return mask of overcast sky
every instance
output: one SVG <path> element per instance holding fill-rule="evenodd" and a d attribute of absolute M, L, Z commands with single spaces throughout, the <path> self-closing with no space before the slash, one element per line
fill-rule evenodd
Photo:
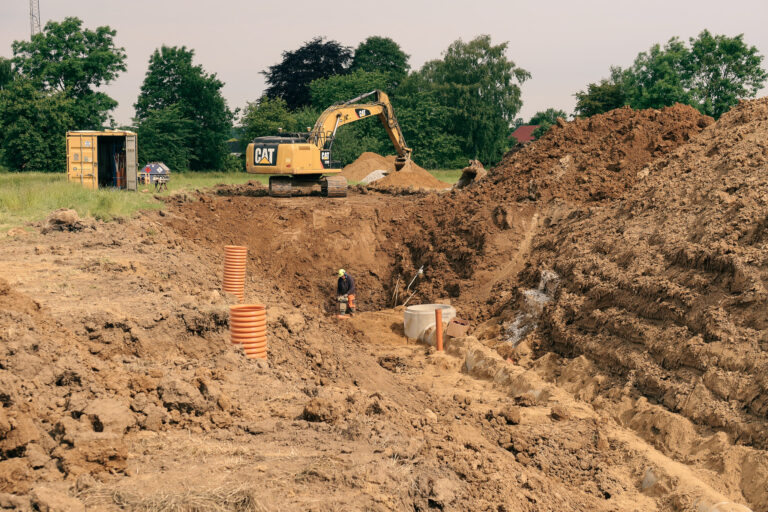
<path fill-rule="evenodd" d="M 371 34 L 392 37 L 410 57 L 411 68 L 418 69 L 424 62 L 439 57 L 451 42 L 459 38 L 468 40 L 480 34 L 491 34 L 494 43 L 509 41 L 508 57 L 533 75 L 522 87 L 523 108 L 519 116 L 528 119 L 537 111 L 553 106 L 571 113 L 575 103 L 573 93 L 608 74 L 610 65 L 628 66 L 638 53 L 675 35 L 686 39 L 706 28 L 712 32 L 731 36 L 743 33 L 748 44 L 756 46 L 762 55 L 768 55 L 768 3 L 764 0 L 647 0 L 640 2 L 621 0 L 552 0 L 545 2 L 506 0 L 439 1 L 409 0 L 370 1 L 362 0 L 289 1 L 271 0 L 133 0 L 126 2 L 102 0 L 39 0 L 43 23 L 77 15 L 89 29 L 104 24 L 117 30 L 116 43 L 126 49 L 128 70 L 103 90 L 120 103 L 114 114 L 118 124 L 128 124 L 134 114 L 133 109 L 152 51 L 162 45 L 184 45 L 196 51 L 196 62 L 225 82 L 223 93 L 231 108 L 240 107 L 258 98 L 265 87 L 260 71 L 280 61 L 282 51 L 295 49 L 318 34 L 353 47 Z M 30 37 L 28 0 L 0 0 L 0 56 L 11 57 L 11 41 Z"/>

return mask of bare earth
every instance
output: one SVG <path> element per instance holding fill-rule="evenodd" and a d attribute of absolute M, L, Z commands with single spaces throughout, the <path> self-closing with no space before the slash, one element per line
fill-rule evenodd
<path fill-rule="evenodd" d="M 238 186 L 171 200 L 165 210 L 120 223 L 80 222 L 49 231 L 43 225 L 0 241 L 0 508 L 27 510 L 259 510 L 768 511 L 765 244 L 768 102 L 758 99 L 713 124 L 681 109 L 631 118 L 623 111 L 589 125 L 558 127 L 536 145 L 508 156 L 503 165 L 466 191 L 407 195 L 354 192 L 346 199 L 264 197 L 258 186 Z M 228 297 L 221 294 L 222 246 L 233 243 L 249 246 L 247 300 L 268 305 L 269 362 L 250 361 L 228 341 Z M 392 309 L 391 298 L 396 279 L 410 278 L 421 263 L 427 270 L 414 301 L 450 301 L 472 324 L 471 336 L 449 340 L 444 354 L 402 336 L 402 306 Z M 347 321 L 333 318 L 334 269 L 345 267 L 357 278 L 362 313 Z M 558 178 L 578 182 L 585 141 L 575 130 L 607 134 L 587 150 L 605 156 L 606 166 L 586 173 L 595 185 L 587 195 L 570 197 Z M 546 158 L 546 170 L 529 169 L 535 190 L 509 181 L 525 158 Z M 636 135 L 609 136 L 611 122 L 632 126 Z M 672 122 L 685 128 L 664 131 L 654 128 Z M 611 168 L 611 157 L 633 162 Z"/>

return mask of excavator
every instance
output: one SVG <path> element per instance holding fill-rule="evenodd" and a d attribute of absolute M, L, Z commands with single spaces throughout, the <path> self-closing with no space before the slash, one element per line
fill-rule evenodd
<path fill-rule="evenodd" d="M 325 197 L 345 197 L 347 193 L 347 179 L 337 175 L 342 171 L 331 159 L 333 143 L 338 129 L 342 126 L 374 115 L 378 116 L 397 152 L 395 167 L 398 172 L 410 159 L 412 150 L 407 146 L 388 96 L 380 90 L 374 90 L 345 102 L 334 104 L 321 114 L 311 131 L 297 134 L 257 137 L 246 148 L 246 169 L 248 173 L 272 175 L 269 180 L 269 195 L 275 197 L 289 197 L 320 192 Z"/>

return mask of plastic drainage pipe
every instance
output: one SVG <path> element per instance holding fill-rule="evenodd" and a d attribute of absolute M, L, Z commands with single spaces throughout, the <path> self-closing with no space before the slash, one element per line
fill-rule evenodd
<path fill-rule="evenodd" d="M 225 255 L 222 287 L 224 291 L 234 294 L 240 302 L 244 302 L 244 290 L 247 256 L 247 248 L 243 246 L 224 246 Z"/>
<path fill-rule="evenodd" d="M 266 306 L 261 304 L 239 304 L 230 306 L 230 339 L 233 344 L 241 344 L 246 355 L 250 359 L 260 358 L 267 359 L 266 312 Z"/>

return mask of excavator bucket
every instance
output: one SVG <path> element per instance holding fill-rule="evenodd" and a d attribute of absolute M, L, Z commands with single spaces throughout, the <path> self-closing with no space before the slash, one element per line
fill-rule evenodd
<path fill-rule="evenodd" d="M 395 171 L 399 171 L 405 166 L 408 161 L 407 157 L 402 157 L 398 156 L 395 160 Z"/>
<path fill-rule="evenodd" d="M 457 182 L 454 186 L 454 188 L 460 189 L 465 187 L 474 182 L 479 181 L 484 178 L 488 174 L 479 160 L 470 160 L 469 165 L 463 169 L 462 174 Z"/>

